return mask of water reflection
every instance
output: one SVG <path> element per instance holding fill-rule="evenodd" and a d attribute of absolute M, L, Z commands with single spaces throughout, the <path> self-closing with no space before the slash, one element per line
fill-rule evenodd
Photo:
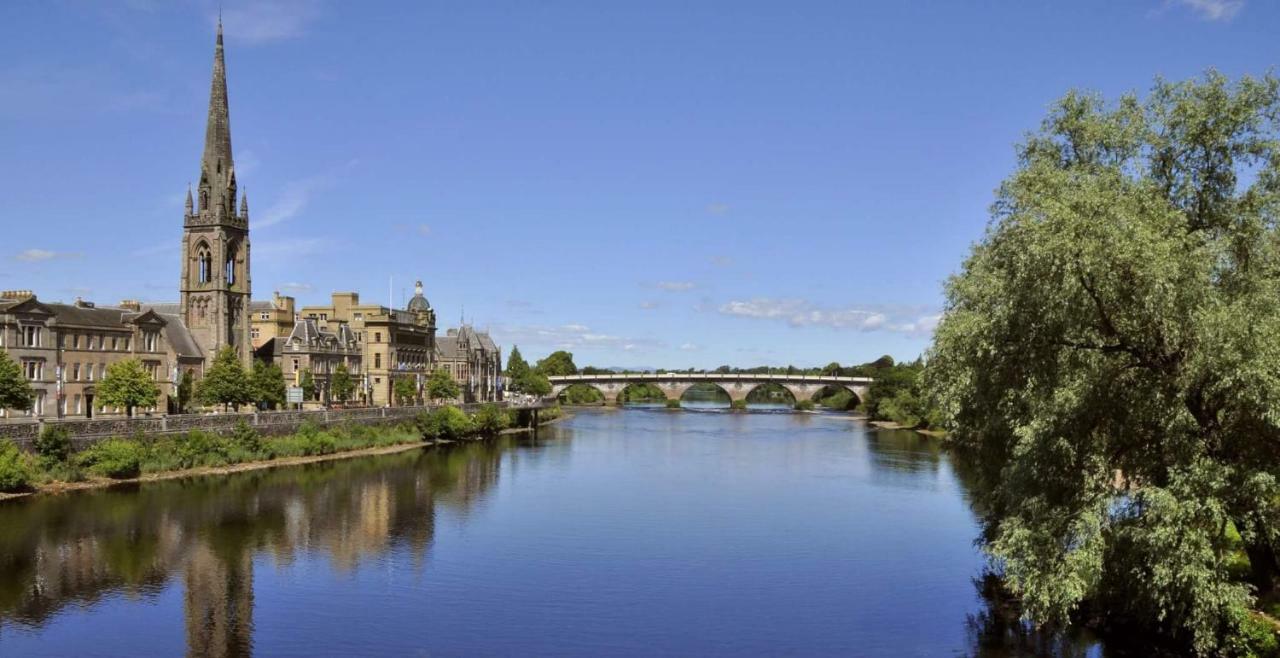
<path fill-rule="evenodd" d="M 988 578 L 973 542 L 979 530 L 966 493 L 974 474 L 932 439 L 910 431 L 874 431 L 844 415 L 647 409 L 584 410 L 533 440 L 506 440 L 230 475 L 0 503 L 0 655 L 130 654 L 222 656 L 287 653 L 321 655 L 445 653 L 527 654 L 752 654 L 1044 656 L 1102 656 L 1098 643 L 1084 635 L 1037 632 L 1025 626 Z"/>
<path fill-rule="evenodd" d="M 0 504 L 0 634 L 6 623 L 29 628 L 44 626 L 69 606 L 86 607 L 119 594 L 131 599 L 153 599 L 178 578 L 182 584 L 187 648 L 192 655 L 237 656 L 251 654 L 254 624 L 254 555 L 262 553 L 279 564 L 290 564 L 301 554 L 324 556 L 336 571 L 350 571 L 368 559 L 403 548 L 420 564 L 431 546 L 437 504 L 463 511 L 480 501 L 498 480 L 499 456 L 509 443 L 499 441 L 290 468 L 128 486 L 64 496 L 46 496 Z"/>

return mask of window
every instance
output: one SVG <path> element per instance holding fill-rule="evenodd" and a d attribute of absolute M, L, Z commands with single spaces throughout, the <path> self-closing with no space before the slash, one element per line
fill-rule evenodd
<path fill-rule="evenodd" d="M 374 358 L 375 356 L 374 367 L 377 368 L 381 368 L 381 353 L 375 353 Z"/>
<path fill-rule="evenodd" d="M 79 381 L 81 376 L 81 367 L 80 363 L 74 363 L 72 367 L 72 381 Z"/>
<path fill-rule="evenodd" d="M 228 257 L 225 263 L 225 280 L 228 285 L 235 283 L 235 270 L 234 255 Z"/>
<path fill-rule="evenodd" d="M 123 339 L 123 350 L 128 351 L 130 350 L 131 340 L 130 336 Z"/>
<path fill-rule="evenodd" d="M 82 412 L 82 399 L 80 394 L 76 394 L 74 397 L 74 406 L 73 413 L 76 415 L 80 415 Z"/>
<path fill-rule="evenodd" d="M 27 379 L 34 381 L 42 379 L 43 371 L 43 361 L 23 361 L 23 367 L 24 373 Z"/>
<path fill-rule="evenodd" d="M 72 336 L 72 343 L 73 349 L 80 349 L 80 334 L 76 334 Z"/>
<path fill-rule="evenodd" d="M 37 391 L 34 402 L 29 415 L 38 416 L 44 416 L 46 396 L 45 391 Z"/>
<path fill-rule="evenodd" d="M 144 351 L 153 352 L 157 351 L 158 339 L 158 332 L 144 332 Z"/>
<path fill-rule="evenodd" d="M 103 363 L 98 364 L 99 375 L 99 379 L 101 380 L 105 379 L 106 364 Z"/>
<path fill-rule="evenodd" d="M 299 369 L 299 359 L 294 358 L 296 359 L 292 359 L 292 371 L 296 373 Z"/>
<path fill-rule="evenodd" d="M 375 332 L 374 342 L 376 343 L 380 343 L 381 341 L 381 333 L 379 332 Z"/>
<path fill-rule="evenodd" d="M 22 326 L 23 345 L 27 347 L 39 347 L 41 339 L 41 328 L 36 326 Z"/>
<path fill-rule="evenodd" d="M 260 336 L 260 329 L 254 326 L 251 330 L 251 339 L 258 339 Z"/>
<path fill-rule="evenodd" d="M 119 347 L 118 341 L 118 337 L 113 336 L 111 339 L 111 350 L 117 350 Z"/>
<path fill-rule="evenodd" d="M 260 314 L 260 319 L 266 321 L 271 319 L 271 315 L 270 312 L 263 312 L 261 313 Z"/>
<path fill-rule="evenodd" d="M 59 334 L 58 341 L 58 347 L 61 349 L 65 349 L 66 343 L 66 334 Z"/>

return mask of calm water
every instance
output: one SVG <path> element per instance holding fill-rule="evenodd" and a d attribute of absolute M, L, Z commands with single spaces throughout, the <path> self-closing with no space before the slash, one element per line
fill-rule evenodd
<path fill-rule="evenodd" d="M 513 439 L 213 478 L 203 478 L 0 504 L 0 656 L 241 655 L 671 654 L 1008 655 L 1027 653 L 1102 655 L 1079 639 L 1037 638 L 992 616 L 975 584 L 984 564 L 973 543 L 977 530 L 957 469 L 932 440 L 907 432 L 876 432 L 842 415 L 693 412 L 631 409 L 584 411 L 532 439 Z"/>

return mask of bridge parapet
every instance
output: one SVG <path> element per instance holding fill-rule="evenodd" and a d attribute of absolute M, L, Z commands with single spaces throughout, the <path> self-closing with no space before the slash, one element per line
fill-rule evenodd
<path fill-rule="evenodd" d="M 711 382 L 726 392 L 732 400 L 745 400 L 752 390 L 766 384 L 778 384 L 790 391 L 797 401 L 811 400 L 813 396 L 829 386 L 837 386 L 849 390 L 860 400 L 864 400 L 874 379 L 866 377 L 853 377 L 818 375 L 788 375 L 729 373 L 628 373 L 624 374 L 576 375 L 548 377 L 556 396 L 572 385 L 588 385 L 603 393 L 606 404 L 615 404 L 624 388 L 633 384 L 653 384 L 663 391 L 669 400 L 679 400 L 692 385 Z"/>

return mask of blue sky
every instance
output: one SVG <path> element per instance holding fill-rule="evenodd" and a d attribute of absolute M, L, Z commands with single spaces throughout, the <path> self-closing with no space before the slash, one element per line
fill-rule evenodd
<path fill-rule="evenodd" d="M 249 193 L 255 298 L 278 290 L 305 303 L 324 301 L 332 290 L 358 290 L 365 299 L 400 302 L 418 277 L 445 326 L 462 315 L 532 357 L 567 347 L 580 365 L 665 367 L 855 363 L 886 353 L 911 359 L 924 350 L 942 303 L 941 285 L 984 231 L 993 189 L 1014 167 L 1014 145 L 1041 121 L 1050 103 L 1073 86 L 1115 95 L 1146 90 L 1157 75 L 1180 80 L 1214 67 L 1231 76 L 1266 73 L 1280 55 L 1280 4 L 1255 0 L 1129 0 L 1125 2 L 339 2 L 335 0 L 226 0 L 223 4 L 233 142 L 239 183 Z M 175 300 L 185 187 L 198 176 L 218 4 L 201 0 L 13 0 L 0 5 L 0 172 L 4 237 L 0 244 L 0 288 L 33 288 L 43 300 Z"/>

